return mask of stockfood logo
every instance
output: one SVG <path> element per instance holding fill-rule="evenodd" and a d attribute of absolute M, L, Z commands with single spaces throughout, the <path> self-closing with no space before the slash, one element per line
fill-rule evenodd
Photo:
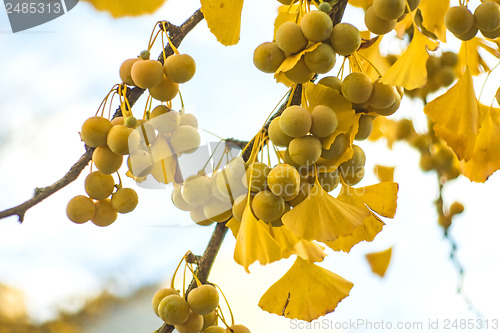
<path fill-rule="evenodd" d="M 5 7 L 10 23 L 13 32 L 15 33 L 38 26 L 64 15 L 76 6 L 79 0 L 4 0 Z"/>

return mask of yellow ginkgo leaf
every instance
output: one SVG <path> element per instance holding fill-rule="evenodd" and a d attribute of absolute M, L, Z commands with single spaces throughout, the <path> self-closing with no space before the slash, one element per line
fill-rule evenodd
<path fill-rule="evenodd" d="M 378 36 L 375 42 L 368 47 L 358 49 L 356 52 L 361 55 L 359 58 L 363 69 L 359 68 L 358 62 L 353 62 L 352 66 L 354 71 L 365 72 L 373 80 L 379 79 L 379 73 L 383 74 L 391 67 L 386 57 L 383 57 L 380 53 L 380 44 L 384 36 Z M 370 39 L 370 31 L 361 31 L 361 38 L 366 40 Z M 369 63 L 367 60 L 364 59 L 369 59 Z"/>
<path fill-rule="evenodd" d="M 397 137 L 397 132 L 398 126 L 397 122 L 393 120 L 386 117 L 376 117 L 373 121 L 373 129 L 368 139 L 371 141 L 376 141 L 384 137 L 387 141 L 387 146 L 391 149 Z"/>
<path fill-rule="evenodd" d="M 201 0 L 201 10 L 203 13 L 208 26 L 210 30 L 221 44 L 228 46 L 237 44 L 240 37 L 241 15 L 243 4 L 243 0 Z"/>
<path fill-rule="evenodd" d="M 468 41 L 463 41 L 461 45 L 458 55 L 458 68 L 459 74 L 463 73 L 468 67 L 474 77 L 482 73 L 490 71 L 490 68 L 483 58 L 479 52 L 481 48 L 486 51 L 495 57 L 500 58 L 499 48 L 498 44 L 492 41 L 488 41 L 482 38 L 476 37 Z"/>
<path fill-rule="evenodd" d="M 270 233 L 274 240 L 277 242 L 281 249 L 282 253 L 281 252 L 282 258 L 287 258 L 294 254 L 294 248 L 296 244 L 301 240 L 296 236 L 284 225 L 278 227 L 274 227 L 270 226 Z"/>
<path fill-rule="evenodd" d="M 326 256 L 326 253 L 324 253 L 324 247 L 314 241 L 309 241 L 301 239 L 294 247 L 294 253 L 304 260 L 308 261 L 310 263 L 318 262 L 322 262 Z"/>
<path fill-rule="evenodd" d="M 235 218 L 233 216 L 226 224 L 226 225 L 231 231 L 234 237 L 237 238 L 237 237 L 241 224 L 242 223 Z"/>
<path fill-rule="evenodd" d="M 137 16 L 154 13 L 158 9 L 167 1 L 165 0 L 145 0 L 141 1 L 131 0 L 83 0 L 92 4 L 97 10 L 109 12 L 114 18 L 117 18 L 127 16 Z"/>
<path fill-rule="evenodd" d="M 418 6 L 422 14 L 423 19 L 422 24 L 427 30 L 435 34 L 442 42 L 446 42 L 446 28 L 444 24 L 444 17 L 449 7 L 450 0 L 422 0 Z"/>
<path fill-rule="evenodd" d="M 470 71 L 467 69 L 457 83 L 445 93 L 429 103 L 424 107 L 424 111 L 434 123 L 433 128 L 437 136 L 441 137 L 455 152 L 461 160 L 469 160 L 473 152 L 477 135 L 480 127 L 478 102 L 474 90 L 473 81 Z"/>
<path fill-rule="evenodd" d="M 147 178 L 147 176 L 143 177 L 136 177 L 129 171 L 131 170 L 127 170 L 126 175 L 128 177 L 132 178 L 135 182 L 140 183 L 146 180 Z"/>
<path fill-rule="evenodd" d="M 295 262 L 285 275 L 270 287 L 260 299 L 258 305 L 264 310 L 287 318 L 311 321 L 333 311 L 341 300 L 348 296 L 354 284 L 336 274 L 314 264 L 297 257 Z"/>
<path fill-rule="evenodd" d="M 285 225 L 298 237 L 306 240 L 329 241 L 334 241 L 337 237 L 351 235 L 355 229 L 361 226 L 363 221 L 370 213 L 368 209 L 365 209 L 346 203 L 331 196 L 322 188 L 317 180 L 315 184 L 307 198 L 287 213 L 283 215 L 282 220 Z"/>
<path fill-rule="evenodd" d="M 350 102 L 336 90 L 321 84 L 315 84 L 309 81 L 305 87 L 308 104 L 308 108 L 311 112 L 318 105 L 325 105 L 329 107 L 337 113 L 338 122 L 338 126 L 341 130 L 340 131 L 344 133 L 349 129 L 354 121 L 353 117 L 354 113 L 352 109 L 352 103 Z"/>
<path fill-rule="evenodd" d="M 470 160 L 466 162 L 461 161 L 462 174 L 474 182 L 485 182 L 494 172 L 500 168 L 500 123 L 499 121 L 500 109 L 494 108 L 490 109 L 488 106 L 480 105 L 482 111 L 481 113 L 485 115 L 480 128 L 476 141 L 476 145 L 474 151 Z"/>
<path fill-rule="evenodd" d="M 374 168 L 374 172 L 380 182 L 392 182 L 394 179 L 394 173 L 395 167 L 384 166 L 380 165 L 375 165 Z"/>
<path fill-rule="evenodd" d="M 413 23 L 414 13 L 416 12 L 412 12 L 411 15 L 406 15 L 403 20 L 399 21 L 396 25 L 394 29 L 396 32 L 398 38 L 403 39 L 405 34 L 407 30 Z"/>
<path fill-rule="evenodd" d="M 438 43 L 428 38 L 416 29 L 409 46 L 401 56 L 387 71 L 382 77 L 381 82 L 385 84 L 401 86 L 409 90 L 415 89 L 423 86 L 427 81 L 427 76 L 426 63 L 429 55 L 427 50 L 435 50 L 438 45 Z"/>
<path fill-rule="evenodd" d="M 282 83 L 289 87 L 294 83 L 287 78 L 285 73 L 293 68 L 297 64 L 304 54 L 314 51 L 321 43 L 315 43 L 302 51 L 298 53 L 288 56 L 282 63 L 275 73 L 275 78 L 278 83 Z"/>
<path fill-rule="evenodd" d="M 365 256 L 371 268 L 372 272 L 380 276 L 380 277 L 384 277 L 385 274 L 391 259 L 392 251 L 392 247 L 383 251 L 371 253 L 366 254 Z"/>
<path fill-rule="evenodd" d="M 281 25 L 286 22 L 291 21 L 296 22 L 297 17 L 299 14 L 299 8 L 297 4 L 295 4 L 291 6 L 287 5 L 280 6 L 278 9 L 278 14 L 275 20 L 274 25 L 274 29 L 273 40 L 275 40 L 276 34 L 276 32 Z"/>
<path fill-rule="evenodd" d="M 397 205 L 397 196 L 399 188 L 398 184 L 394 182 L 381 182 L 381 183 L 359 188 L 355 188 L 344 185 L 342 193 L 349 192 L 351 196 L 354 196 L 358 198 L 372 210 L 378 214 L 385 217 L 392 218 L 395 216 Z"/>
<path fill-rule="evenodd" d="M 244 211 L 240 227 L 237 236 L 234 254 L 234 260 L 239 264 L 243 266 L 247 272 L 249 272 L 248 267 L 257 260 L 263 265 L 276 261 L 281 260 L 281 249 L 277 242 L 270 235 L 265 224 L 254 216 L 250 208 L 246 207 Z"/>

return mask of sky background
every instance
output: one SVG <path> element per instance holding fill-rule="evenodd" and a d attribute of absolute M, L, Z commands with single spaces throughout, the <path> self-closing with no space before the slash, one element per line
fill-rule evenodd
<path fill-rule="evenodd" d="M 5 11 L 0 10 L 0 183 L 0 210 L 19 204 L 32 196 L 35 187 L 47 186 L 61 177 L 84 152 L 78 133 L 85 119 L 95 114 L 102 99 L 119 79 L 118 68 L 123 60 L 133 57 L 146 48 L 154 23 L 162 18 L 179 25 L 199 7 L 198 1 L 170 0 L 154 15 L 114 20 L 107 14 L 98 12 L 84 2 L 60 18 L 24 32 L 12 34 Z M 83 183 L 88 167 L 79 179 L 28 212 L 22 225 L 13 217 L 0 221 L 0 282 L 24 290 L 28 313 L 37 322 L 53 319 L 59 309 L 78 309 L 84 302 L 106 290 L 121 296 L 129 295 L 142 286 L 168 282 L 176 265 L 186 251 L 203 252 L 213 228 L 193 226 L 187 214 L 176 209 L 170 201 L 170 188 L 143 190 L 127 178 L 124 182 L 139 192 L 140 204 L 133 213 L 120 216 L 111 227 L 100 228 L 91 224 L 75 225 L 66 218 L 65 209 L 68 199 L 84 192 Z M 442 237 L 433 203 L 438 191 L 435 174 L 423 174 L 418 167 L 419 154 L 404 144 L 396 143 L 393 151 L 387 151 L 384 143 L 361 142 L 367 156 L 367 171 L 377 164 L 396 166 L 395 179 L 400 185 L 397 213 L 373 242 L 359 244 L 348 254 L 328 251 L 329 256 L 320 265 L 355 283 L 350 296 L 341 302 L 335 312 L 325 317 L 336 322 L 353 320 L 422 322 L 426 329 L 429 320 L 463 319 L 476 318 L 456 291 L 458 274 L 449 259 L 450 244 Z M 180 46 L 180 53 L 189 53 L 197 62 L 196 76 L 181 88 L 187 111 L 197 116 L 201 127 L 223 137 L 252 138 L 288 89 L 275 83 L 272 76 L 258 71 L 252 64 L 253 49 L 259 44 L 271 40 L 277 1 L 246 0 L 243 10 L 241 40 L 237 46 L 227 47 L 218 44 L 203 20 Z M 455 219 L 451 232 L 459 247 L 457 254 L 465 269 L 464 291 L 487 320 L 500 319 L 499 254 L 498 175 L 494 174 L 486 184 L 474 184 L 462 177 L 446 186 L 444 195 L 447 205 L 456 200 L 466 203 L 466 212 Z M 251 265 L 249 275 L 232 260 L 235 241 L 229 233 L 214 266 L 210 280 L 221 286 L 228 297 L 237 321 L 247 326 L 254 332 L 296 332 L 290 321 L 262 311 L 257 307 L 258 299 L 294 263 L 291 259 L 265 266 Z M 374 276 L 364 258 L 364 254 L 385 249 L 394 245 L 392 262 L 384 279 Z M 421 103 L 405 100 L 394 118 L 411 117 L 420 129 L 425 125 Z M 361 11 L 349 8 L 343 20 L 363 29 Z M 152 331 L 162 324 L 150 311 L 151 318 L 143 319 L 143 331 Z M 490 102 L 499 80 L 489 80 L 481 99 Z M 133 312 L 123 318 L 122 332 L 135 331 L 125 320 L 138 321 Z M 369 185 L 377 181 L 370 171 L 360 185 Z M 215 137 L 205 133 L 201 135 L 204 142 L 215 141 Z M 173 107 L 180 108 L 180 101 L 176 99 Z M 330 327 L 326 330 L 314 329 L 305 331 L 333 331 Z M 155 56 L 160 52 L 158 47 L 151 52 Z M 95 327 L 88 332 L 101 332 Z"/>

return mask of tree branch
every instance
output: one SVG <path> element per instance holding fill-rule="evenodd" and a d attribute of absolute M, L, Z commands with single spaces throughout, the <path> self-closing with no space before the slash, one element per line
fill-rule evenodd
<path fill-rule="evenodd" d="M 91 160 L 94 149 L 85 145 L 85 152 L 82 156 L 63 177 L 51 185 L 43 188 L 36 188 L 33 197 L 22 204 L 0 212 L 0 219 L 12 216 L 18 216 L 19 222 L 23 222 L 25 214 L 28 210 L 64 187 L 76 180 L 83 170 Z M 165 22 L 166 31 L 171 35 L 171 41 L 177 48 L 189 32 L 204 18 L 200 8 L 180 26 L 176 26 L 168 22 Z M 138 87 L 135 87 L 127 91 L 127 97 L 132 107 L 145 90 Z M 173 54 L 173 51 L 168 44 L 164 50 L 166 56 Z M 163 64 L 163 52 L 158 56 L 158 60 Z M 120 108 L 114 115 L 113 118 L 121 116 Z M 160 24 L 161 30 L 162 25 Z"/>

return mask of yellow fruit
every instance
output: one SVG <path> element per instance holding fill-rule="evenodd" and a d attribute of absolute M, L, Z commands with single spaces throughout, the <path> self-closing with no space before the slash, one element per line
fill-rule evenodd
<path fill-rule="evenodd" d="M 227 333 L 228 331 L 222 327 L 218 326 L 209 326 L 211 327 L 207 327 L 204 331 L 201 332 L 206 333 Z"/>
<path fill-rule="evenodd" d="M 303 50 L 307 45 L 308 41 L 304 35 L 299 25 L 294 22 L 288 21 L 279 26 L 276 32 L 275 41 L 279 48 L 287 55 L 297 53 Z"/>
<path fill-rule="evenodd" d="M 87 146 L 92 147 L 98 147 L 106 145 L 106 140 L 108 133 L 112 127 L 111 122 L 107 119 L 103 117 L 96 116 L 87 119 L 84 123 L 82 127 L 81 133 L 81 137 Z"/>
<path fill-rule="evenodd" d="M 211 197 L 203 206 L 203 211 L 205 216 L 210 220 L 216 222 L 222 222 L 226 221 L 230 219 L 232 215 L 232 205 L 230 201 L 224 201 L 220 200 L 215 197 Z"/>
<path fill-rule="evenodd" d="M 148 175 L 153 169 L 153 162 L 152 157 L 148 151 L 144 150 L 137 150 L 129 155 L 127 162 L 128 167 L 133 176 L 138 177 L 144 177 Z"/>
<path fill-rule="evenodd" d="M 274 145 L 281 147 L 287 147 L 290 142 L 293 138 L 293 137 L 286 135 L 281 129 L 280 125 L 280 121 L 281 117 L 275 117 L 271 122 L 268 129 L 268 134 L 270 139 Z"/>
<path fill-rule="evenodd" d="M 227 327 L 227 332 L 230 333 L 251 333 L 249 329 L 246 327 L 242 325 L 233 325 L 228 328 Z"/>
<path fill-rule="evenodd" d="M 267 177 L 271 170 L 269 166 L 264 163 L 256 161 L 248 166 L 246 170 L 246 177 L 244 177 L 244 184 L 249 187 L 252 192 L 258 192 L 266 189 L 267 185 Z"/>
<path fill-rule="evenodd" d="M 111 204 L 116 211 L 123 214 L 128 213 L 134 210 L 138 203 L 138 196 L 135 190 L 128 188 L 120 188 L 112 195 L 111 200 Z"/>
<path fill-rule="evenodd" d="M 191 312 L 186 322 L 180 325 L 175 325 L 175 329 L 180 333 L 199 333 L 201 330 L 203 326 L 203 316 L 195 313 Z"/>
<path fill-rule="evenodd" d="M 204 315 L 209 313 L 215 310 L 219 303 L 219 295 L 217 289 L 213 286 L 208 284 L 204 284 L 195 288 L 188 294 L 187 299 L 188 304 L 192 311 L 200 315 Z"/>
<path fill-rule="evenodd" d="M 255 49 L 253 57 L 253 62 L 256 67 L 263 72 L 268 73 L 274 73 L 279 67 L 285 58 L 285 54 L 275 43 L 271 42 L 266 42 L 261 44 Z"/>
<path fill-rule="evenodd" d="M 285 71 L 285 76 L 290 80 L 295 83 L 301 84 L 309 81 L 314 77 L 314 73 L 308 68 L 305 62 L 304 57 L 302 57 L 295 65 L 294 67 L 286 72 Z"/>
<path fill-rule="evenodd" d="M 451 215 L 454 215 L 463 213 L 464 209 L 464 205 L 459 202 L 456 201 L 452 203 L 449 209 Z"/>
<path fill-rule="evenodd" d="M 335 52 L 336 53 L 342 56 L 347 56 L 353 53 L 358 49 L 361 44 L 361 38 L 360 33 L 358 29 L 352 25 L 347 23 L 340 23 L 335 25 L 333 29 L 330 37 L 331 45 Z"/>
<path fill-rule="evenodd" d="M 211 326 L 216 327 L 215 324 L 216 326 L 218 322 L 218 318 L 217 311 L 212 311 L 211 313 L 204 315 L 203 316 L 203 326 L 201 331 L 205 333 L 207 333 L 206 329 Z M 217 331 L 215 331 L 211 333 L 217 333 Z M 208 333 L 210 333 L 210 331 L 208 331 Z"/>
<path fill-rule="evenodd" d="M 359 117 L 359 122 L 358 131 L 355 136 L 354 140 L 361 141 L 367 139 L 370 135 L 373 129 L 373 117 L 368 115 L 361 115 L 360 119 Z"/>
<path fill-rule="evenodd" d="M 340 177 L 337 171 L 332 171 L 334 172 L 318 173 L 318 176 L 317 174 L 318 181 L 324 190 L 327 192 L 333 191 L 338 185 L 340 182 Z"/>
<path fill-rule="evenodd" d="M 95 210 L 95 205 L 92 199 L 88 197 L 81 195 L 77 195 L 71 199 L 68 203 L 66 210 L 67 215 L 70 220 L 76 223 L 84 223 L 90 220 L 94 216 Z"/>
<path fill-rule="evenodd" d="M 332 76 L 325 76 L 327 77 L 323 77 L 320 81 L 319 79 L 318 84 L 327 86 L 338 91 L 339 92 L 341 92 L 341 81 L 339 78 Z"/>
<path fill-rule="evenodd" d="M 165 102 L 172 100 L 179 92 L 179 88 L 178 83 L 174 82 L 165 76 L 163 76 L 159 84 L 149 88 L 149 92 L 154 99 Z"/>
<path fill-rule="evenodd" d="M 369 76 L 363 73 L 359 72 L 353 72 L 345 77 L 342 83 L 341 87 L 343 96 L 353 103 L 363 103 L 368 101 L 372 93 L 373 88 L 373 84 Z"/>
<path fill-rule="evenodd" d="M 341 156 L 347 148 L 347 139 L 345 135 L 341 133 L 337 136 L 335 140 L 332 144 L 329 149 L 322 149 L 321 157 L 327 159 L 335 159 Z"/>
<path fill-rule="evenodd" d="M 95 149 L 92 156 L 92 160 L 97 168 L 104 174 L 111 174 L 115 172 L 119 169 L 122 164 L 123 160 L 123 155 L 118 155 L 114 153 L 106 146 L 100 146 Z"/>
<path fill-rule="evenodd" d="M 474 16 L 467 7 L 463 6 L 457 6 L 453 7 L 450 7 L 446 13 L 444 18 L 444 22 L 447 29 L 451 32 L 458 35 L 466 34 L 471 28 L 474 24 Z"/>
<path fill-rule="evenodd" d="M 164 64 L 164 70 L 165 74 L 169 79 L 175 83 L 184 83 L 190 80 L 194 75 L 196 71 L 196 64 L 193 58 L 187 54 L 173 54 L 167 58 Z"/>
<path fill-rule="evenodd" d="M 314 136 L 319 137 L 326 137 L 330 135 L 334 132 L 337 127 L 338 121 L 336 113 L 332 109 L 325 105 L 317 105 L 311 113 L 312 123 L 310 131 Z"/>
<path fill-rule="evenodd" d="M 108 197 L 112 194 L 114 187 L 114 180 L 112 176 L 104 174 L 99 171 L 94 171 L 87 176 L 85 180 L 85 190 L 88 195 L 92 198 L 96 200 L 100 200 L 104 199 Z"/>
<path fill-rule="evenodd" d="M 388 107 L 392 105 L 396 101 L 398 93 L 395 86 L 390 85 L 382 84 L 379 79 L 373 83 L 373 87 L 371 95 L 368 101 L 369 104 L 374 107 L 379 109 L 383 109 Z"/>
<path fill-rule="evenodd" d="M 256 194 L 252 202 L 252 208 L 255 215 L 258 219 L 262 220 L 267 223 L 274 221 L 281 217 L 283 213 L 285 208 L 285 204 L 283 198 L 274 194 L 270 190 L 265 190 Z"/>
<path fill-rule="evenodd" d="M 95 213 L 91 220 L 95 225 L 103 227 L 112 224 L 116 220 L 117 216 L 117 211 L 113 208 L 109 199 L 106 199 L 97 201 Z"/>
<path fill-rule="evenodd" d="M 321 43 L 316 49 L 311 52 L 306 53 L 304 56 L 304 60 L 306 65 L 309 70 L 317 74 L 323 74 L 328 72 L 334 67 L 336 60 L 336 55 L 332 47 L 325 43 Z"/>
<path fill-rule="evenodd" d="M 240 195 L 248 191 L 244 184 L 242 180 L 246 174 L 245 163 L 242 157 L 240 156 L 235 158 L 229 163 L 227 167 L 217 174 L 216 182 L 216 186 L 220 194 L 227 199 L 229 199 L 232 201 Z"/>
<path fill-rule="evenodd" d="M 373 8 L 376 15 L 382 19 L 387 20 L 392 20 L 397 19 L 404 14 L 406 7 L 406 0 L 373 0 Z"/>
<path fill-rule="evenodd" d="M 322 147 L 321 143 L 319 139 L 313 136 L 303 136 L 305 137 L 296 138 L 291 141 L 288 150 L 290 156 L 293 161 L 298 165 L 307 167 L 314 164 L 318 160 L 321 155 L 322 151 Z"/>
<path fill-rule="evenodd" d="M 201 141 L 201 137 L 196 129 L 190 126 L 186 125 L 182 125 L 177 128 L 173 133 L 171 139 L 171 143 L 175 153 L 178 154 L 188 154 L 193 152 L 197 150 L 200 145 Z"/>
<path fill-rule="evenodd" d="M 481 31 L 490 32 L 494 31 L 500 27 L 500 6 L 493 1 L 483 1 L 475 10 L 473 15 L 474 17 L 474 22 L 477 28 L 481 30 Z"/>
<path fill-rule="evenodd" d="M 161 63 L 155 60 L 141 60 L 134 63 L 131 68 L 131 77 L 134 83 L 139 87 L 143 89 L 148 89 L 156 86 L 160 84 L 164 76 L 163 67 Z"/>
<path fill-rule="evenodd" d="M 119 71 L 119 75 L 122 81 L 126 84 L 131 86 L 135 86 L 136 85 L 133 80 L 131 76 L 131 69 L 134 63 L 137 61 L 142 60 L 139 58 L 131 58 L 133 59 L 128 59 L 123 62 L 120 67 Z"/>
<path fill-rule="evenodd" d="M 300 22 L 300 27 L 305 37 L 310 41 L 315 42 L 319 42 L 323 41 L 329 37 L 333 28 L 333 24 L 331 18 L 325 12 L 321 11 L 310 11 L 303 16 Z"/>
<path fill-rule="evenodd" d="M 182 198 L 190 205 L 196 206 L 203 205 L 209 200 L 211 196 L 210 179 L 206 176 L 192 175 L 186 179 L 182 188 Z"/>
<path fill-rule="evenodd" d="M 180 125 L 181 118 L 178 112 L 174 111 L 163 105 L 158 105 L 152 110 L 150 118 L 150 123 L 159 133 L 168 134 L 173 133 Z"/>
<path fill-rule="evenodd" d="M 214 223 L 214 221 L 208 219 L 205 215 L 203 206 L 199 206 L 194 209 L 195 210 L 190 211 L 190 216 L 193 221 L 197 224 L 201 226 L 208 226 Z"/>
<path fill-rule="evenodd" d="M 153 297 L 152 302 L 153 309 L 156 315 L 158 316 L 158 307 L 161 300 L 167 296 L 175 294 L 179 294 L 180 293 L 176 290 L 172 288 L 165 288 L 157 291 Z"/>
<path fill-rule="evenodd" d="M 186 211 L 191 211 L 197 208 L 197 206 L 188 204 L 183 198 L 181 193 L 182 189 L 182 186 L 176 186 L 175 185 L 171 195 L 172 203 L 173 201 L 174 206 L 181 210 Z"/>
<path fill-rule="evenodd" d="M 237 220 L 241 222 L 244 210 L 246 207 L 248 200 L 248 194 L 241 194 L 241 195 L 237 197 L 233 204 L 232 211 L 233 217 Z M 250 198 L 250 204 L 251 206 L 252 199 L 252 195 Z"/>
<path fill-rule="evenodd" d="M 191 114 L 187 113 L 189 114 L 184 114 L 180 116 L 180 121 L 179 126 L 185 125 L 193 127 L 193 128 L 198 129 L 198 121 L 195 115 Z"/>
<path fill-rule="evenodd" d="M 113 118 L 111 121 L 111 125 L 113 126 L 118 125 L 124 125 L 124 117 L 120 116 L 120 117 Z"/>
<path fill-rule="evenodd" d="M 292 199 L 287 201 L 290 206 L 294 207 L 296 206 L 306 199 L 313 187 L 314 186 L 306 181 L 302 181 L 300 187 L 298 194 Z"/>
<path fill-rule="evenodd" d="M 280 127 L 284 134 L 294 138 L 301 137 L 305 135 L 310 131 L 312 123 L 312 118 L 310 112 L 306 109 L 302 107 L 294 105 L 295 106 L 290 106 L 284 110 L 279 119 L 279 123 Z"/>
<path fill-rule="evenodd" d="M 276 195 L 283 197 L 284 200 L 290 200 L 298 194 L 300 187 L 300 176 L 298 171 L 292 166 L 288 164 L 282 163 L 284 164 L 279 164 L 272 168 L 267 177 L 267 183 L 271 192 Z"/>
<path fill-rule="evenodd" d="M 168 324 L 173 325 L 179 325 L 185 323 L 188 319 L 191 313 L 189 306 L 185 299 L 179 295 L 174 294 L 165 297 L 161 301 L 158 307 L 158 314 L 161 319 Z"/>
<path fill-rule="evenodd" d="M 373 7 L 369 7 L 365 13 L 365 19 L 364 17 L 365 24 L 369 31 L 375 34 L 383 35 L 391 31 L 396 25 L 397 21 L 396 19 L 390 20 L 386 20 L 379 17 L 375 12 Z"/>
<path fill-rule="evenodd" d="M 463 34 L 454 34 L 457 38 L 463 41 L 467 41 L 470 40 L 475 37 L 478 31 L 478 28 L 474 25 L 472 25 L 470 29 Z"/>
<path fill-rule="evenodd" d="M 107 138 L 107 144 L 110 150 L 116 154 L 121 155 L 125 155 L 129 154 L 129 147 L 128 143 L 129 139 L 129 136 L 132 132 L 134 130 L 123 125 L 118 125 L 112 127 L 109 132 Z"/>

